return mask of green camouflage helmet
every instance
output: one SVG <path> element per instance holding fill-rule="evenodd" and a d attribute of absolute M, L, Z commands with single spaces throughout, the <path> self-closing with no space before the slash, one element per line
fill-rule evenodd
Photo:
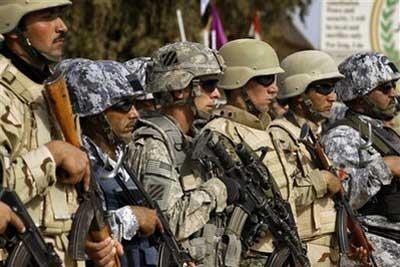
<path fill-rule="evenodd" d="M 328 79 L 340 79 L 344 77 L 338 70 L 337 65 L 331 57 L 326 53 L 316 50 L 310 50 L 306 51 L 301 51 L 290 55 L 281 62 L 281 65 L 285 72 L 278 75 L 278 82 L 279 90 L 277 98 L 280 99 L 286 99 L 300 95 L 305 92 L 310 83 L 317 81 Z"/>
<path fill-rule="evenodd" d="M 222 73 L 223 67 L 223 60 L 216 50 L 210 49 L 198 43 L 188 42 L 176 42 L 178 43 L 169 44 L 157 50 L 153 56 L 154 63 L 148 66 L 149 68 L 149 79 L 148 84 L 149 92 L 156 93 L 166 92 L 185 89 L 191 82 L 195 78 L 200 78 L 203 76 L 218 76 Z"/>
<path fill-rule="evenodd" d="M 227 66 L 218 84 L 218 87 L 227 90 L 237 89 L 243 87 L 252 77 L 282 73 L 283 71 L 280 67 L 278 57 L 274 49 L 268 44 L 262 41 L 253 39 L 239 39 L 226 43 L 219 51 Z"/>
<path fill-rule="evenodd" d="M 31 12 L 32 12 L 44 9 L 62 6 L 71 5 L 71 1 L 67 0 L 0 0 L 0 34 L 4 34 L 9 32 L 15 29 L 18 25 L 22 17 Z"/>

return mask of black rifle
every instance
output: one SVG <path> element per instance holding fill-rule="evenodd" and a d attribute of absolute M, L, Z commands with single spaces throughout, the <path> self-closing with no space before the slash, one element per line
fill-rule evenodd
<path fill-rule="evenodd" d="M 178 266 L 180 267 L 192 260 L 189 254 L 176 240 L 175 236 L 170 229 L 169 224 L 167 220 L 156 202 L 150 196 L 143 187 L 142 183 L 138 180 L 136 175 L 128 168 L 121 163 L 124 161 L 125 151 L 123 150 L 118 161 L 117 166 L 113 172 L 114 175 L 105 178 L 114 178 L 117 182 L 125 194 L 126 199 L 128 200 L 130 205 L 137 205 L 137 197 L 134 196 L 132 191 L 128 189 L 128 188 L 124 181 L 117 174 L 118 168 L 122 165 L 136 186 L 144 200 L 144 206 L 156 210 L 159 219 L 165 231 L 161 234 L 162 243 L 159 249 L 159 262 L 158 266 L 162 267 L 173 266 Z"/>
<path fill-rule="evenodd" d="M 1 244 L 9 253 L 5 266 L 10 267 L 26 267 L 30 266 L 47 267 L 62 267 L 62 261 L 53 248 L 52 244 L 46 243 L 39 231 L 17 194 L 13 191 L 6 189 L 0 188 L 0 200 L 8 205 L 20 218 L 24 224 L 26 229 L 24 233 L 18 233 L 16 229 L 12 226 L 8 226 L 6 233 L 1 238 Z"/>
<path fill-rule="evenodd" d="M 240 196 L 237 206 L 246 214 L 245 221 L 240 218 L 240 222 L 230 222 L 228 226 L 233 232 L 240 233 L 243 246 L 247 249 L 253 245 L 269 230 L 274 238 L 274 245 L 276 249 L 266 266 L 275 266 L 279 262 L 280 266 L 310 266 L 305 247 L 299 237 L 290 204 L 282 198 L 280 192 L 276 190 L 270 174 L 268 170 L 255 154 L 244 143 L 233 146 L 240 161 L 235 161 L 227 151 L 227 147 L 223 143 L 220 138 L 209 130 L 205 130 L 198 138 L 196 147 L 192 155 L 192 159 L 198 161 L 206 169 L 210 169 L 210 162 L 215 166 L 220 175 L 232 178 L 240 184 Z M 235 211 L 232 216 L 236 216 Z"/>

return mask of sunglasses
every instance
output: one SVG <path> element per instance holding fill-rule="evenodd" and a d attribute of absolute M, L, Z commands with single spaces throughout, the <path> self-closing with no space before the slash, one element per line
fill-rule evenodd
<path fill-rule="evenodd" d="M 385 94 L 389 94 L 392 90 L 392 89 L 396 90 L 396 83 L 395 81 L 391 81 L 386 83 L 385 83 L 377 87 L 378 90 Z"/>
<path fill-rule="evenodd" d="M 313 84 L 309 85 L 308 89 L 312 89 L 316 91 L 318 93 L 323 95 L 327 95 L 331 94 L 334 90 L 334 84 L 330 83 L 315 83 L 317 84 Z"/>
<path fill-rule="evenodd" d="M 271 85 L 275 82 L 276 78 L 276 75 L 265 75 L 263 76 L 258 76 L 254 78 L 255 81 L 260 84 L 266 87 L 270 86 Z"/>
<path fill-rule="evenodd" d="M 135 104 L 135 100 L 132 98 L 126 98 L 115 104 L 111 107 L 112 110 L 127 113 L 125 112 L 129 112 L 134 104 Z"/>
<path fill-rule="evenodd" d="M 200 85 L 204 91 L 208 92 L 206 93 L 210 93 L 212 92 L 217 88 L 218 80 L 213 79 L 211 80 L 206 80 L 200 81 Z"/>

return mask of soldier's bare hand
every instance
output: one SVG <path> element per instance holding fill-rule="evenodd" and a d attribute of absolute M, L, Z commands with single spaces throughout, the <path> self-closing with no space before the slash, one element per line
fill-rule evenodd
<path fill-rule="evenodd" d="M 47 144 L 47 147 L 55 159 L 56 165 L 66 172 L 66 175 L 59 175 L 57 178 L 60 182 L 68 184 L 76 184 L 83 181 L 85 190 L 88 190 L 90 181 L 90 168 L 88 156 L 85 152 L 66 142 L 60 141 L 52 141 Z"/>
<path fill-rule="evenodd" d="M 394 177 L 400 177 L 400 157 L 398 156 L 384 156 L 383 159 L 385 163 L 391 171 Z"/>
<path fill-rule="evenodd" d="M 150 236 L 154 233 L 156 229 L 161 232 L 165 231 L 164 230 L 162 225 L 159 219 L 158 219 L 156 210 L 150 209 L 145 207 L 135 206 L 131 206 L 132 210 L 134 213 L 137 219 L 139 226 L 139 228 L 140 232 L 146 236 Z"/>
<path fill-rule="evenodd" d="M 25 231 L 25 227 L 23 223 L 19 217 L 11 210 L 9 206 L 4 203 L 0 201 L 0 215 L 1 213 L 0 220 L 0 234 L 3 234 L 7 228 L 8 225 L 10 224 L 14 226 L 18 232 L 22 233 Z"/>
<path fill-rule="evenodd" d="M 90 259 L 94 262 L 97 267 L 102 267 L 115 266 L 114 258 L 117 253 L 120 257 L 123 253 L 123 248 L 121 244 L 117 241 L 110 238 L 110 237 L 100 242 L 94 242 L 88 239 L 85 244 L 85 248 L 86 252 Z"/>
<path fill-rule="evenodd" d="M 341 190 L 341 183 L 340 179 L 330 172 L 328 171 L 322 171 L 323 176 L 327 184 L 327 189 L 330 195 L 332 196 Z"/>
<path fill-rule="evenodd" d="M 361 266 L 367 267 L 372 265 L 371 264 L 369 261 L 368 250 L 361 246 L 362 247 L 352 247 L 349 256 L 352 259 L 361 263 Z"/>

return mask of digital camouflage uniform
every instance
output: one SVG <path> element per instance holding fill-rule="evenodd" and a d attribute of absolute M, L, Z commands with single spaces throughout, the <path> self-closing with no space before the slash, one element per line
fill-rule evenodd
<path fill-rule="evenodd" d="M 365 205 L 374 195 L 376 195 L 383 185 L 389 185 L 393 177 L 390 170 L 384 162 L 381 154 L 372 145 L 366 145 L 368 140 L 361 135 L 359 131 L 347 125 L 341 125 L 339 121 L 335 126 L 327 131 L 322 140 L 325 150 L 335 167 L 345 170 L 349 175 L 349 179 L 344 182 L 344 186 L 349 196 L 351 205 L 356 209 L 358 209 Z M 394 71 L 388 59 L 384 55 L 377 53 L 362 53 L 351 56 L 339 65 L 339 71 L 346 76 L 334 86 L 340 101 L 349 101 L 358 97 L 363 97 L 373 90 L 382 83 L 392 80 L 398 79 L 400 75 Z M 400 262 L 399 244 L 385 238 L 366 233 L 376 248 L 374 254 L 381 266 L 393 266 L 393 262 Z M 371 124 L 372 128 L 383 128 L 383 121 L 349 110 L 346 114 L 346 118 L 352 116 L 357 117 L 362 123 Z M 395 229 L 397 226 L 389 224 L 384 217 L 378 216 L 373 217 L 365 216 L 366 225 L 377 219 L 382 222 L 381 227 L 391 229 Z"/>
<path fill-rule="evenodd" d="M 87 136 L 83 134 L 83 145 L 88 152 L 95 178 L 103 192 L 103 206 L 109 215 L 109 221 L 114 237 L 120 241 L 124 248 L 124 254 L 121 258 L 121 267 L 153 267 L 157 266 L 158 255 L 156 247 L 150 243 L 148 238 L 135 235 L 139 227 L 138 220 L 130 207 L 134 204 L 126 201 L 127 197 L 117 181 L 117 177 L 125 182 L 126 186 L 135 196 L 138 203 L 143 201 L 142 197 L 124 167 L 120 166 L 115 177 L 105 178 L 111 170 L 115 169 L 117 163 L 94 142 Z M 85 59 L 63 60 L 57 67 L 64 72 L 68 88 L 73 104 L 74 112 L 82 118 L 99 114 L 104 116 L 104 111 L 126 98 L 133 98 L 143 94 L 143 89 L 138 79 L 143 75 L 138 72 L 130 72 L 120 63 L 113 61 L 93 61 Z M 117 157 L 125 146 L 112 132 L 106 118 L 100 126 L 108 136 L 106 137 L 109 142 L 117 145 Z M 82 125 L 83 133 L 86 125 Z"/>
<path fill-rule="evenodd" d="M 25 205 L 32 218 L 43 234 L 46 241 L 54 244 L 57 252 L 66 266 L 76 266 L 76 264 L 66 253 L 68 246 L 68 236 L 72 223 L 72 217 L 78 207 L 77 194 L 74 186 L 57 182 L 56 173 L 56 164 L 53 157 L 45 145 L 52 140 L 63 140 L 62 134 L 48 109 L 47 103 L 44 94 L 43 80 L 50 75 L 47 67 L 44 71 L 36 69 L 21 59 L 4 45 L 0 51 L 0 152 L 4 158 L 4 168 L 5 176 L 2 182 L 3 186 L 15 190 Z M 0 33 L 7 33 L 16 27 L 21 17 L 30 12 L 46 8 L 70 5 L 70 1 L 63 0 L 45 1 L 36 0 L 28 2 L 22 1 L 3 1 L 0 5 Z"/>
<path fill-rule="evenodd" d="M 170 116 L 159 114 L 158 116 L 152 117 L 139 121 L 138 126 L 133 135 L 133 141 L 129 144 L 127 164 L 141 179 L 146 190 L 157 202 L 169 221 L 170 227 L 175 236 L 190 253 L 198 266 L 214 266 L 216 263 L 206 262 L 210 254 L 216 253 L 215 245 L 218 234 L 214 232 L 216 228 L 213 224 L 213 214 L 218 214 L 223 212 L 226 206 L 227 194 L 225 186 L 219 179 L 215 178 L 205 181 L 193 173 L 191 164 L 187 157 L 187 153 L 190 148 L 191 137 L 182 132 L 177 122 Z M 150 79 L 146 85 L 163 107 L 173 104 L 189 104 L 186 102 L 175 103 L 169 92 L 186 88 L 192 86 L 194 80 L 202 76 L 216 76 L 221 72 L 222 62 L 216 51 L 206 48 L 199 44 L 187 42 L 179 42 L 162 47 L 153 55 L 154 65 L 150 70 Z"/>

